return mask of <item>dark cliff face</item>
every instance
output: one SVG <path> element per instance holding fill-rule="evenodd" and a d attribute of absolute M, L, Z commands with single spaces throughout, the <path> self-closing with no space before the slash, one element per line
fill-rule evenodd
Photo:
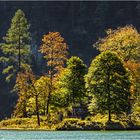
<path fill-rule="evenodd" d="M 10 24 L 10 21 L 14 14 L 17 9 L 22 9 L 25 13 L 27 18 L 31 25 L 31 31 L 33 39 L 33 43 L 39 46 L 41 41 L 42 36 L 50 31 L 58 31 L 62 34 L 69 46 L 71 55 L 77 55 L 84 59 L 87 64 L 89 64 L 91 60 L 98 52 L 94 49 L 93 49 L 92 45 L 98 38 L 103 36 L 105 32 L 104 31 L 109 28 L 114 28 L 118 26 L 123 26 L 127 24 L 132 24 L 138 28 L 139 28 L 140 12 L 140 3 L 138 2 L 80 2 L 70 2 L 72 1 L 66 2 L 41 2 L 37 1 L 31 2 L 24 1 L 20 2 L 0 2 L 0 37 L 4 36 Z"/>
<path fill-rule="evenodd" d="M 50 31 L 56 31 L 60 32 L 65 39 L 68 45 L 69 45 L 69 49 L 70 55 L 76 55 L 82 58 L 85 62 L 85 63 L 89 65 L 93 57 L 94 57 L 99 53 L 96 49 L 91 46 L 95 43 L 99 37 L 103 37 L 105 34 L 105 30 L 109 28 L 115 28 L 119 26 L 124 26 L 127 24 L 133 24 L 139 31 L 140 27 L 140 2 L 94 2 L 71 2 L 73 1 L 65 2 L 41 2 L 37 1 L 21 2 L 8 2 L 4 1 L 0 3 L 0 42 L 2 42 L 2 38 L 6 33 L 10 25 L 11 18 L 12 18 L 16 11 L 16 10 L 21 9 L 25 12 L 27 18 L 31 25 L 31 29 L 30 30 L 32 34 L 32 48 L 34 49 L 35 46 L 39 47 L 41 43 L 42 36 Z M 9 92 L 4 89 L 5 88 L 1 83 L 0 92 L 1 96 L 0 100 L 1 100 L 0 112 L 4 113 L 3 117 L 7 115 L 9 116 L 11 112 L 11 108 L 13 107 L 13 102 L 11 96 L 7 93 L 6 95 L 4 91 Z"/>

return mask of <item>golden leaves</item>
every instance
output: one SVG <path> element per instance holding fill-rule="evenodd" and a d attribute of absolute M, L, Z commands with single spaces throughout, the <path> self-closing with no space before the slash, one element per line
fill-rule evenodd
<path fill-rule="evenodd" d="M 95 47 L 101 51 L 107 51 L 105 50 L 115 51 L 119 56 L 123 58 L 123 60 L 136 59 L 137 56 L 138 58 L 138 51 L 140 48 L 140 35 L 137 31 L 133 26 L 128 25 L 122 28 L 120 27 L 115 30 L 110 29 L 106 31 L 107 35 L 105 38 L 99 39 L 99 40 L 95 45 Z"/>
<path fill-rule="evenodd" d="M 139 85 L 136 85 L 140 83 L 140 77 L 139 79 L 140 71 L 140 62 L 132 61 L 134 60 L 130 60 L 124 63 L 124 64 L 130 71 L 132 75 L 132 79 L 131 80 L 132 84 L 131 89 L 130 89 L 132 94 L 136 93 L 136 90 L 140 89 L 138 88 L 140 87 L 136 87 Z"/>
<path fill-rule="evenodd" d="M 42 44 L 39 51 L 44 54 L 44 57 L 47 61 L 47 65 L 52 69 L 50 70 L 54 72 L 51 72 L 52 75 L 52 73 L 54 74 L 61 69 L 59 68 L 62 67 L 63 67 L 65 62 L 67 58 L 67 53 L 68 55 L 67 51 L 68 47 L 66 43 L 64 42 L 64 38 L 61 36 L 59 32 L 49 32 L 49 34 L 43 36 L 42 43 Z"/>
<path fill-rule="evenodd" d="M 34 81 L 35 81 L 35 78 L 32 72 L 30 71 L 23 71 L 25 72 L 21 72 L 17 74 L 16 83 L 15 87 L 14 87 L 16 91 L 17 89 L 18 93 L 18 94 L 22 95 L 26 94 L 29 88 L 29 84 Z"/>

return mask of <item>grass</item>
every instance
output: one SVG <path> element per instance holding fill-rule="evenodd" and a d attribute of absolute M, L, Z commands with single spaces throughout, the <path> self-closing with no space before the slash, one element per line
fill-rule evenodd
<path fill-rule="evenodd" d="M 0 123 L 0 129 L 7 129 L 26 130 L 117 130 L 136 129 L 140 129 L 140 121 L 139 121 L 135 124 L 134 124 L 128 120 L 128 118 L 124 116 L 118 118 L 114 115 L 112 115 L 112 121 L 108 123 L 108 116 L 106 115 L 97 114 L 97 115 L 87 117 L 85 120 L 83 120 L 76 118 L 66 118 L 61 122 L 51 122 L 53 121 L 47 122 L 46 116 L 40 116 L 41 124 L 40 126 L 37 125 L 37 121 L 36 116 L 34 116 L 30 118 L 13 118 L 5 120 L 2 120 Z"/>
<path fill-rule="evenodd" d="M 0 129 L 19 129 L 34 130 L 41 130 L 39 129 L 44 130 L 49 130 L 51 129 L 49 125 L 48 126 L 45 120 L 44 122 L 45 118 L 44 120 L 42 118 L 44 117 L 41 117 L 41 126 L 39 126 L 37 125 L 37 121 L 36 117 L 32 117 L 30 118 L 13 118 L 5 120 L 2 120 L 0 123 Z"/>

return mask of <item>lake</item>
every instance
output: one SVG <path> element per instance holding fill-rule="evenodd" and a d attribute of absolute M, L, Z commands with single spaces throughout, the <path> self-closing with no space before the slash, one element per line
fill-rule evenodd
<path fill-rule="evenodd" d="M 140 140 L 140 131 L 25 131 L 7 130 L 0 130 L 0 140 Z"/>

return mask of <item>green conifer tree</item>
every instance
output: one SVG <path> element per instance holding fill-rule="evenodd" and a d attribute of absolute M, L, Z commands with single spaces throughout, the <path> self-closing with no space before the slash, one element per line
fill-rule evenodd
<path fill-rule="evenodd" d="M 130 110 L 130 88 L 131 84 L 130 83 L 129 74 L 123 65 L 123 64 L 120 59 L 119 59 L 115 53 L 107 52 L 103 52 L 103 53 L 96 57 L 92 62 L 87 75 L 86 76 L 86 85 L 90 93 L 92 93 L 94 96 L 93 100 L 92 100 L 90 106 L 89 104 L 90 110 L 93 103 L 95 108 L 102 113 L 107 113 L 108 111 L 108 121 L 111 121 L 111 113 L 115 113 L 118 114 L 123 112 L 127 112 L 126 113 Z"/>
<path fill-rule="evenodd" d="M 86 73 L 86 66 L 82 60 L 78 57 L 74 56 L 67 61 L 67 68 L 62 72 L 60 76 L 61 76 L 58 83 L 59 89 L 59 91 L 65 95 L 66 95 L 67 99 L 66 99 L 69 105 L 72 106 L 72 116 L 75 117 L 76 115 L 75 107 L 81 107 L 83 103 L 83 100 L 85 96 L 85 82 L 84 77 Z"/>
<path fill-rule="evenodd" d="M 2 50 L 3 55 L 4 56 L 0 57 L 0 61 L 3 62 L 4 65 L 3 74 L 7 74 L 6 79 L 8 81 L 10 81 L 13 76 L 15 77 L 15 73 L 16 75 L 17 73 L 25 68 L 27 68 L 29 62 L 30 46 L 30 42 L 31 38 L 29 30 L 30 25 L 28 24 L 27 20 L 23 11 L 19 9 L 15 14 L 11 21 L 11 25 L 5 37 L 3 39 L 4 41 L 5 42 L 0 45 L 1 52 Z"/>

